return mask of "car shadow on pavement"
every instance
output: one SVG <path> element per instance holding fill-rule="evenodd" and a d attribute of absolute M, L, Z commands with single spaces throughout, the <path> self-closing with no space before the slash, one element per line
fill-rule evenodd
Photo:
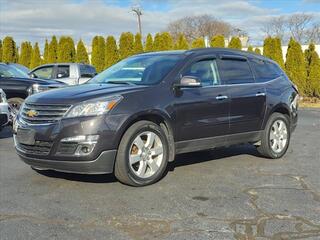
<path fill-rule="evenodd" d="M 73 181 L 83 182 L 94 183 L 108 183 L 117 182 L 117 180 L 113 174 L 101 174 L 93 175 L 81 174 L 69 173 L 59 172 L 51 170 L 34 170 L 38 173 L 45 176 L 53 178 L 58 178 Z"/>
<path fill-rule="evenodd" d="M 256 147 L 250 144 L 243 144 L 239 145 L 236 145 L 228 147 L 223 147 L 210 150 L 200 151 L 198 152 L 188 153 L 177 155 L 175 161 L 172 162 L 168 164 L 168 170 L 173 172 L 176 167 L 178 167 L 185 166 L 209 161 L 222 160 L 225 158 L 239 155 L 243 155 L 245 154 L 260 157 L 259 153 L 256 149 Z"/>
<path fill-rule="evenodd" d="M 169 163 L 166 171 L 164 175 L 167 175 L 168 171 L 172 172 L 175 168 L 209 161 L 222 160 L 227 157 L 235 156 L 240 155 L 246 154 L 255 156 L 260 157 L 255 147 L 249 144 L 245 144 L 243 145 L 238 145 L 226 148 L 219 148 L 211 150 L 202 151 L 177 155 L 175 161 Z M 59 172 L 51 170 L 39 170 L 33 169 L 37 172 L 42 175 L 53 178 L 57 178 L 64 179 L 72 181 L 84 182 L 93 183 L 108 183 L 117 182 L 117 180 L 113 174 L 87 175 L 83 174 L 67 173 Z"/>
<path fill-rule="evenodd" d="M 10 127 L 6 127 L 2 129 L 0 133 L 0 139 L 11 138 L 13 134 L 12 132 L 12 128 Z"/>

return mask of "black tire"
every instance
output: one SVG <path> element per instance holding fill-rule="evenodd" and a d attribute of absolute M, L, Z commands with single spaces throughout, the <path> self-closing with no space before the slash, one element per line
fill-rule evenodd
<path fill-rule="evenodd" d="M 165 172 L 167 166 L 169 155 L 169 149 L 168 140 L 166 134 L 160 126 L 152 122 L 148 121 L 140 121 L 133 124 L 125 133 L 122 138 L 120 142 L 116 159 L 114 173 L 117 179 L 121 182 L 128 185 L 135 186 L 144 186 L 152 184 L 156 182 L 162 178 Z M 133 172 L 129 166 L 129 153 L 131 145 L 134 140 L 137 136 L 146 131 L 150 131 L 156 134 L 160 139 L 162 143 L 163 149 L 163 159 L 159 168 L 155 174 L 147 178 L 140 178 Z"/>
<path fill-rule="evenodd" d="M 258 152 L 263 156 L 268 158 L 275 159 L 280 158 L 286 153 L 289 146 L 291 134 L 290 133 L 290 124 L 288 116 L 280 113 L 273 113 L 270 117 L 262 134 L 261 143 L 261 145 L 257 147 Z M 270 144 L 270 131 L 272 130 L 272 126 L 277 120 L 281 120 L 285 123 L 287 130 L 287 141 L 285 146 L 282 151 L 277 153 L 278 152 L 273 151 L 273 150 Z"/>

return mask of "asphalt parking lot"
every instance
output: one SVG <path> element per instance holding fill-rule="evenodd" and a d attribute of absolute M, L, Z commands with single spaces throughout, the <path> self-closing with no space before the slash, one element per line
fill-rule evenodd
<path fill-rule="evenodd" d="M 272 160 L 259 157 L 255 148 L 248 145 L 235 146 L 230 148 L 180 155 L 174 163 L 170 164 L 168 173 L 159 183 L 143 188 L 133 188 L 121 184 L 111 175 L 90 176 L 61 173 L 50 171 L 36 172 L 19 160 L 14 150 L 10 129 L 6 128 L 0 134 L 0 239 L 118 239 L 287 239 L 320 239 L 320 108 L 311 110 L 300 110 L 300 117 L 298 127 L 294 134 L 287 154 L 282 159 Z"/>

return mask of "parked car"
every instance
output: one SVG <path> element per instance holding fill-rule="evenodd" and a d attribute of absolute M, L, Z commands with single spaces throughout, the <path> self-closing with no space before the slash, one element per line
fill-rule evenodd
<path fill-rule="evenodd" d="M 42 65 L 34 69 L 29 73 L 31 77 L 36 78 L 51 79 L 55 79 L 64 82 L 69 85 L 73 85 L 80 84 L 84 83 L 93 77 L 97 74 L 95 68 L 92 66 L 87 64 L 71 63 L 58 63 L 54 64 L 48 64 Z"/>
<path fill-rule="evenodd" d="M 230 49 L 208 48 L 183 51 L 174 51 L 154 53 L 147 53 L 130 57 L 114 65 L 96 76 L 86 84 L 52 91 L 28 97 L 17 118 L 14 129 L 15 146 L 18 154 L 24 162 L 38 169 L 51 169 L 59 171 L 91 174 L 112 173 L 123 183 L 135 186 L 142 186 L 156 182 L 164 175 L 167 163 L 174 160 L 176 154 L 209 149 L 243 143 L 253 143 L 262 155 L 268 158 L 280 158 L 286 153 L 292 133 L 297 125 L 297 107 L 298 92 L 295 86 L 275 62 L 260 55 Z M 136 73 L 138 67 L 141 74 Z"/>
<path fill-rule="evenodd" d="M 4 92 L 1 88 L 0 91 L 0 132 L 2 128 L 9 123 L 10 117 L 9 105 L 8 105 L 5 93 Z"/>
<path fill-rule="evenodd" d="M 30 78 L 27 74 L 21 71 L 16 69 L 16 68 L 4 63 L 0 63 L 0 86 L 6 94 L 9 104 L 12 110 L 18 111 L 25 98 L 32 94 L 48 90 L 55 88 L 67 86 L 65 83 L 57 81 L 52 80 L 34 79 Z"/>
<path fill-rule="evenodd" d="M 8 63 L 8 65 L 9 65 L 16 68 L 21 71 L 25 73 L 26 74 L 28 74 L 30 71 L 31 70 L 23 65 L 15 63 Z"/>

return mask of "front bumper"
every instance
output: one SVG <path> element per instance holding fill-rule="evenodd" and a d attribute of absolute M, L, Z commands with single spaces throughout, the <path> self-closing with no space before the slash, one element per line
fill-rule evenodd
<path fill-rule="evenodd" d="M 112 173 L 115 159 L 117 151 L 115 150 L 110 150 L 108 151 L 104 151 L 95 159 L 91 161 L 61 161 L 47 160 L 35 158 L 27 157 L 23 155 L 18 152 L 19 157 L 27 164 L 31 166 L 36 168 L 47 169 L 64 172 L 74 173 L 89 174 L 99 174 Z"/>
<path fill-rule="evenodd" d="M 13 129 L 13 134 L 16 150 L 20 158 L 26 163 L 36 168 L 48 169 L 65 172 L 89 174 L 97 174 L 112 173 L 117 151 L 117 145 L 116 138 L 117 129 L 109 126 L 108 121 L 105 116 L 90 117 L 70 119 L 64 119 L 52 124 L 29 124 L 25 123 L 17 117 Z M 67 146 L 62 143 L 63 139 L 72 137 L 85 134 L 85 136 L 94 135 L 99 136 L 98 140 L 95 145 L 92 152 L 87 155 L 77 155 L 75 149 L 71 147 L 73 144 Z M 17 137 L 17 129 L 30 130 L 33 132 L 33 136 L 34 142 L 29 144 L 24 142 L 20 142 L 21 138 Z"/>

